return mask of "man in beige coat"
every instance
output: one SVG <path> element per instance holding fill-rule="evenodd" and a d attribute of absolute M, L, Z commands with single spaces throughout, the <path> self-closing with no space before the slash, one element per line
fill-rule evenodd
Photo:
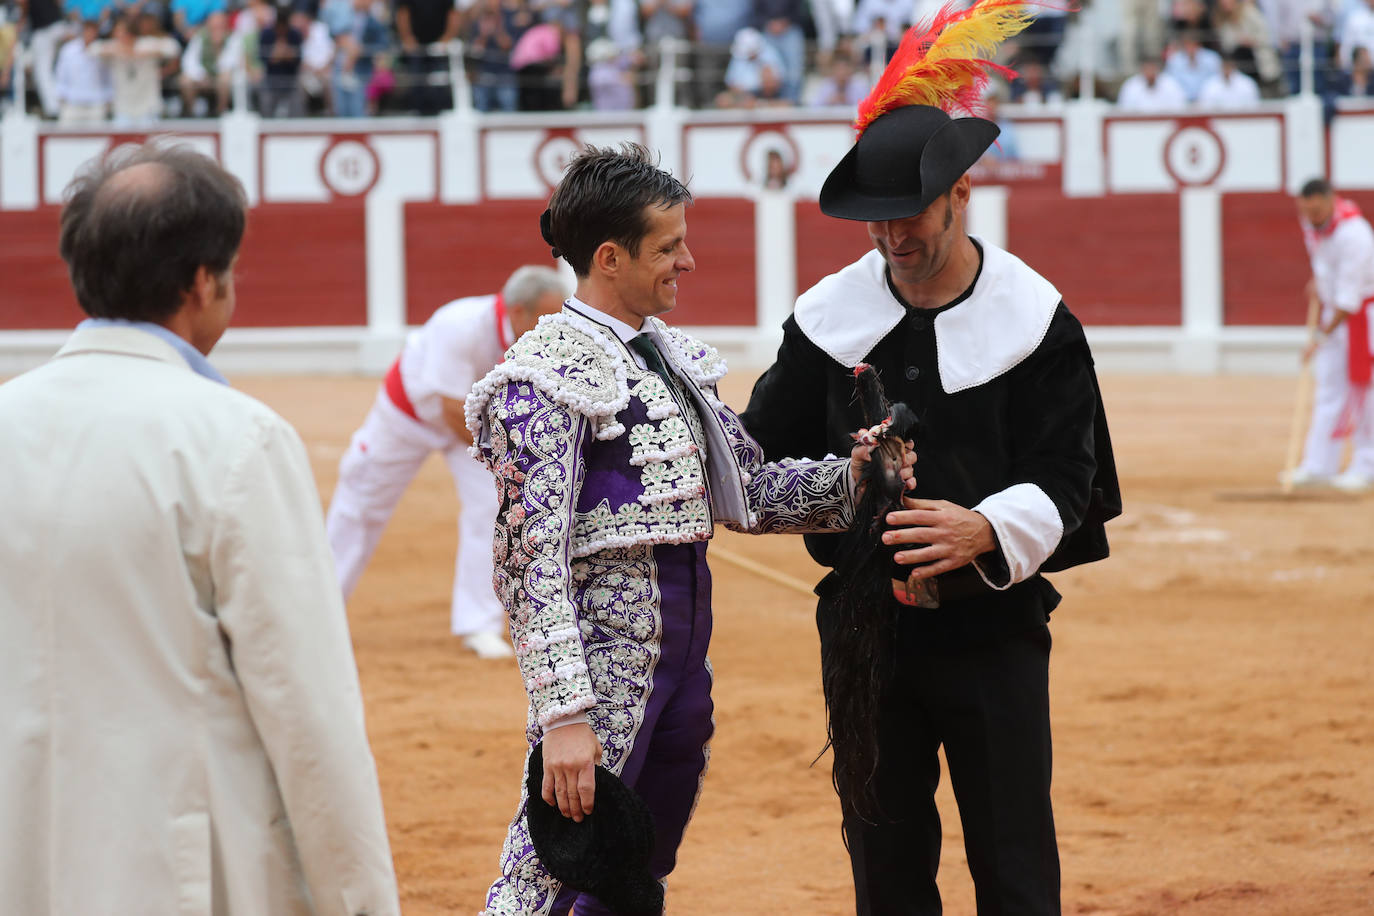
<path fill-rule="evenodd" d="M 215 163 L 190 151 L 150 146 L 91 170 L 74 182 L 62 217 L 61 246 L 79 302 L 89 315 L 53 361 L 0 387 L 0 500 L 6 527 L 0 550 L 0 911 L 29 915 L 200 914 L 389 916 L 399 909 L 375 766 L 367 743 L 358 678 L 308 459 L 293 428 L 265 406 L 227 387 L 205 358 L 229 322 L 234 304 L 233 271 L 246 217 L 242 188 Z"/>

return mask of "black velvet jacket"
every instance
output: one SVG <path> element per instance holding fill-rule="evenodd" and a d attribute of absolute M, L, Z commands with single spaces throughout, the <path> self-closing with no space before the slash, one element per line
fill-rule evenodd
<path fill-rule="evenodd" d="M 1040 570 L 1055 571 L 1108 556 L 1104 522 L 1120 513 L 1121 499 L 1112 450 L 1092 357 L 1080 323 L 1060 301 L 1041 344 L 1027 358 L 990 382 L 949 395 L 940 384 L 933 319 L 940 311 L 957 307 L 963 298 L 938 310 L 911 310 L 863 359 L 879 370 L 890 401 L 905 401 L 920 417 L 916 496 L 947 500 L 967 508 L 1016 483 L 1034 483 L 1057 508 L 1065 531 L 1059 547 Z M 850 433 L 861 426 L 852 372 L 810 340 L 792 317 L 788 319 L 776 362 L 757 382 L 742 420 L 772 461 L 785 456 L 818 458 L 851 450 Z M 1059 601 L 1059 593 L 1038 573 L 1002 592 L 988 591 L 929 610 L 911 609 L 932 646 L 967 644 L 1043 623 Z M 819 563 L 833 567 L 838 535 L 807 535 L 807 548 Z M 839 585 L 833 572 L 817 589 L 822 596 Z"/>

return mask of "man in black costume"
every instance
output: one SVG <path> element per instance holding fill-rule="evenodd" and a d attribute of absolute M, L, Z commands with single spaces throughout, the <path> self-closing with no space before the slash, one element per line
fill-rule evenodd
<path fill-rule="evenodd" d="M 936 750 L 944 744 L 981 916 L 1060 913 L 1059 864 L 1050 798 L 1051 752 L 1048 692 L 1049 616 L 1061 597 L 1042 574 L 1107 557 L 1104 522 L 1120 513 L 1120 493 L 1093 360 L 1081 326 L 1052 284 L 1013 255 L 964 232 L 971 181 L 966 173 L 998 135 L 996 124 L 980 118 L 952 118 L 937 107 L 906 104 L 874 118 L 824 184 L 819 203 L 828 216 L 864 222 L 875 249 L 799 296 L 774 365 L 758 380 L 743 420 L 771 460 L 787 455 L 818 457 L 849 449 L 850 431 L 862 425 L 854 395 L 854 366 L 862 361 L 877 368 L 890 400 L 906 402 L 919 417 L 915 498 L 888 515 L 885 539 L 912 579 L 895 580 L 891 607 L 873 610 L 895 616 L 895 666 L 879 692 L 874 813 L 840 793 L 859 914 L 940 914 L 936 877 L 942 832 L 933 796 L 941 774 Z M 822 565 L 837 565 L 837 535 L 808 535 L 807 548 Z M 846 586 L 833 571 L 817 587 L 821 620 Z M 919 607 L 914 597 L 933 581 L 938 608 Z"/>

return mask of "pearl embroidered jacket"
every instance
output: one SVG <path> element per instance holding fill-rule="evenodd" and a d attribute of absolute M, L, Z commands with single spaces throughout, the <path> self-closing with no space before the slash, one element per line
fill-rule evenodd
<path fill-rule="evenodd" d="M 603 627 L 617 622 L 606 610 L 642 592 L 628 582 L 617 596 L 575 574 L 583 560 L 605 552 L 661 544 L 682 544 L 711 538 L 715 521 L 739 531 L 809 533 L 844 529 L 852 516 L 853 490 L 848 458 L 763 463 L 762 450 L 718 396 L 715 387 L 727 368 L 715 350 L 654 318 L 644 326 L 678 383 L 671 388 L 655 373 L 639 367 L 613 331 L 569 310 L 544 318 L 507 352 L 506 360 L 475 386 L 466 402 L 467 421 L 476 443 L 472 451 L 496 474 L 501 502 L 494 542 L 494 584 L 510 616 L 517 656 L 531 702 L 531 741 L 551 722 L 593 707 L 598 700 L 582 642 L 593 618 Z M 624 642 L 656 650 L 658 607 L 650 615 L 623 613 Z"/>

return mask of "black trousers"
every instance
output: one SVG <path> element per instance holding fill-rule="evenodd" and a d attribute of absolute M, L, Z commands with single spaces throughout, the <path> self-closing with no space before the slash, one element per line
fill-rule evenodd
<path fill-rule="evenodd" d="M 855 879 L 857 913 L 861 916 L 940 916 L 942 908 L 936 881 L 941 845 L 941 820 L 933 798 L 942 772 L 936 752 L 943 743 L 964 833 L 968 863 L 975 886 L 978 916 L 1039 916 L 1060 913 L 1060 868 L 1050 799 L 1051 755 L 1048 691 L 1049 629 L 1040 625 L 967 650 L 923 655 L 915 645 L 902 645 L 902 669 L 884 700 L 880 721 L 880 751 L 877 792 L 884 813 L 867 824 L 845 806 L 844 826 Z M 903 629 L 902 643 L 919 638 Z"/>

